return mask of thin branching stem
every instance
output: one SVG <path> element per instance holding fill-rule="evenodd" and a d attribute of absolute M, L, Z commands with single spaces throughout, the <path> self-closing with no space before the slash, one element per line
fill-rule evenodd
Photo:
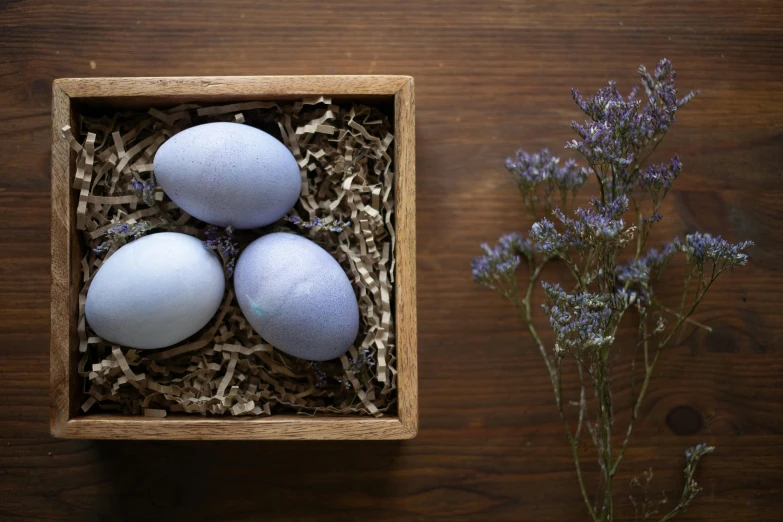
<path fill-rule="evenodd" d="M 560 367 L 560 361 L 553 362 L 547 353 L 545 345 L 539 336 L 532 321 L 531 299 L 533 290 L 544 267 L 550 259 L 546 258 L 536 265 L 531 259 L 530 265 L 532 270 L 524 299 L 515 303 L 516 307 L 521 313 L 525 324 L 538 347 L 549 373 L 555 395 L 556 404 L 571 449 L 578 481 L 585 505 L 592 520 L 598 520 L 589 499 L 585 485 L 579 457 L 579 450 L 577 441 L 572 433 L 564 412 L 561 388 Z"/>

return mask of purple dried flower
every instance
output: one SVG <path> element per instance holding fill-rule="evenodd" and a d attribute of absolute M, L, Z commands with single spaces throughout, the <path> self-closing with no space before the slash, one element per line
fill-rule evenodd
<path fill-rule="evenodd" d="M 643 302 L 648 302 L 652 286 L 658 281 L 668 263 L 675 253 L 679 251 L 681 247 L 679 239 L 675 238 L 672 242 L 661 245 L 661 250 L 650 249 L 645 256 L 627 263 L 616 268 L 616 274 L 618 281 L 624 285 L 635 289 L 640 295 Z"/>
<path fill-rule="evenodd" d="M 649 101 L 643 110 L 645 129 L 650 138 L 663 135 L 676 120 L 675 116 L 677 109 L 689 102 L 697 95 L 699 91 L 692 91 L 680 100 L 677 99 L 677 92 L 674 81 L 675 73 L 669 60 L 663 58 L 657 65 L 651 76 L 644 65 L 640 65 L 639 74 Z"/>
<path fill-rule="evenodd" d="M 707 233 L 697 232 L 686 236 L 684 244 L 681 245 L 681 250 L 686 253 L 687 260 L 696 264 L 696 266 L 703 267 L 704 263 L 709 260 L 716 264 L 721 263 L 724 268 L 744 265 L 748 257 L 745 250 L 754 244 L 752 241 L 745 241 L 735 245 L 729 243 L 719 236 L 713 236 Z"/>
<path fill-rule="evenodd" d="M 549 284 L 544 282 L 542 285 L 547 296 L 547 304 L 543 305 L 543 309 L 550 316 L 550 323 L 556 336 L 555 352 L 562 357 L 568 352 L 579 352 L 583 350 L 591 350 L 612 343 L 615 338 L 607 332 L 612 314 L 609 300 L 603 295 L 584 292 L 573 294 L 567 294 L 558 284 Z"/>
<path fill-rule="evenodd" d="M 697 458 L 697 459 L 704 455 L 713 451 L 714 447 L 707 446 L 705 443 L 700 443 L 695 446 L 690 448 L 685 451 L 685 455 L 687 459 Z"/>
<path fill-rule="evenodd" d="M 599 216 L 605 219 L 615 220 L 620 218 L 629 208 L 629 202 L 628 197 L 624 195 L 621 195 L 603 205 L 597 198 L 591 198 L 591 204 Z"/>
<path fill-rule="evenodd" d="M 155 227 L 143 220 L 131 224 L 125 223 L 117 223 L 106 231 L 110 238 L 93 248 L 93 252 L 100 253 L 110 250 L 113 245 L 120 240 L 135 239 L 140 238 Z"/>
<path fill-rule="evenodd" d="M 639 260 L 630 262 L 617 268 L 617 277 L 620 282 L 630 284 L 636 284 L 645 287 L 648 285 L 650 277 L 648 265 L 641 259 Z"/>
<path fill-rule="evenodd" d="M 505 295 L 509 294 L 515 286 L 515 273 L 521 261 L 520 255 L 531 259 L 535 252 L 535 248 L 532 241 L 523 238 L 517 233 L 510 233 L 501 237 L 495 247 L 491 248 L 486 244 L 481 245 L 484 255 L 473 260 L 472 271 L 474 280 L 490 288 L 497 289 Z"/>
<path fill-rule="evenodd" d="M 224 229 L 222 233 L 219 233 L 218 229 L 215 225 L 210 225 L 205 228 L 204 234 L 206 238 L 202 243 L 205 248 L 215 251 L 219 254 L 224 265 L 225 274 L 227 278 L 232 277 L 238 253 L 238 245 L 234 239 L 234 232 L 233 227 L 229 226 Z"/>
<path fill-rule="evenodd" d="M 641 84 L 647 96 L 646 102 L 637 98 L 640 88 L 634 88 L 626 99 L 620 95 L 613 81 L 586 100 L 574 89 L 573 98 L 590 120 L 572 125 L 579 137 L 567 145 L 583 154 L 596 175 L 601 198 L 568 216 L 560 209 L 554 209 L 555 224 L 545 219 L 536 222 L 531 229 L 529 250 L 544 254 L 530 270 L 527 293 L 517 287 L 515 270 L 520 258 L 512 235 L 492 249 L 482 244 L 486 256 L 474 260 L 473 274 L 476 281 L 499 291 L 517 306 L 546 362 L 559 407 L 566 403 L 559 358 L 569 354 L 578 359 L 581 394 L 577 427 L 568 437 L 572 445 L 579 440 L 581 428 L 586 424 L 599 455 L 599 466 L 603 474 L 603 503 L 592 506 L 582 488 L 589 514 L 596 519 L 612 519 L 611 485 L 636 418 L 632 415 L 619 458 L 604 460 L 608 440 L 613 434 L 612 372 L 620 351 L 611 347 L 626 310 L 635 305 L 639 321 L 637 351 L 644 351 L 646 378 L 633 408 L 638 408 L 657 357 L 700 302 L 711 281 L 725 269 L 747 263 L 748 241 L 735 245 L 708 234 L 692 234 L 641 255 L 653 223 L 661 221 L 660 204 L 683 169 L 677 155 L 667 164 L 641 167 L 674 122 L 677 109 L 695 97 L 693 92 L 678 101 L 674 81 L 674 72 L 668 60 L 662 60 L 652 74 L 640 66 Z M 521 151 L 505 162 L 518 184 L 526 207 L 535 218 L 534 204 L 542 203 L 547 210 L 552 210 L 552 191 L 569 189 L 557 183 L 558 161 L 545 150 L 531 156 Z M 554 354 L 547 353 L 530 313 L 531 291 L 545 263 L 554 258 L 564 261 L 576 285 L 570 294 L 557 285 L 544 284 L 547 311 L 556 340 Z M 690 265 L 679 311 L 670 310 L 653 297 L 654 286 L 675 253 L 683 251 Z M 678 506 L 662 518 L 668 519 L 688 505 L 700 490 L 693 477 L 699 458 L 715 449 L 702 444 L 686 451 L 685 483 Z M 591 386 L 595 393 L 597 420 L 589 421 L 585 392 Z M 634 260 L 618 266 L 618 260 L 625 246 L 636 237 Z M 653 204 L 649 217 L 641 214 L 638 194 L 651 196 Z M 630 197 L 636 212 L 634 226 L 626 227 L 622 216 L 628 211 Z M 677 317 L 677 323 L 667 336 L 662 310 Z M 645 498 L 643 518 L 656 514 L 663 501 L 649 509 Z M 700 279 L 695 296 L 689 293 L 696 268 Z M 575 164 L 570 164 L 564 179 L 576 177 Z M 541 198 L 539 186 L 543 184 L 545 198 Z M 649 356 L 651 346 L 656 355 Z"/>
<path fill-rule="evenodd" d="M 131 229 L 129 225 L 127 223 L 124 223 L 116 225 L 109 230 L 109 233 L 121 235 L 125 235 L 129 234 Z"/>
<path fill-rule="evenodd" d="M 572 128 L 580 137 L 582 141 L 571 140 L 565 148 L 572 148 L 584 155 L 590 165 L 610 165 L 619 166 L 631 164 L 634 155 L 628 150 L 627 141 L 637 139 L 638 115 L 639 100 L 624 100 L 617 90 L 615 82 L 609 82 L 607 86 L 601 89 L 592 98 L 584 99 L 577 89 L 572 89 L 572 96 L 579 107 L 592 119 L 582 125 L 573 120 Z"/>
<path fill-rule="evenodd" d="M 131 188 L 135 195 L 140 198 L 143 202 L 149 206 L 155 206 L 155 198 L 156 184 L 153 176 L 147 181 L 140 180 L 135 177 L 131 178 Z"/>
<path fill-rule="evenodd" d="M 358 354 L 356 359 L 352 359 L 349 363 L 349 367 L 348 369 L 355 377 L 357 374 L 361 374 L 363 368 L 369 370 L 375 365 L 375 363 L 372 357 L 372 353 L 370 349 L 364 349 Z"/>
<path fill-rule="evenodd" d="M 568 142 L 565 147 L 574 149 L 584 155 L 590 165 L 596 170 L 602 190 L 607 190 L 612 197 L 632 191 L 639 174 L 639 167 L 636 161 L 642 150 L 659 141 L 674 122 L 677 109 L 692 99 L 697 93 L 691 92 L 681 100 L 677 99 L 674 83 L 674 72 L 669 61 L 664 59 L 658 65 L 651 76 L 642 65 L 639 71 L 648 100 L 645 106 L 636 97 L 638 89 L 634 89 L 626 100 L 617 91 L 614 81 L 601 89 L 592 97 L 585 99 L 573 88 L 572 95 L 576 103 L 591 118 L 583 124 L 572 122 L 572 127 L 581 139 Z M 669 169 L 675 179 L 679 172 L 673 164 Z M 664 182 L 671 185 L 671 179 Z"/>
<path fill-rule="evenodd" d="M 628 210 L 628 198 L 623 195 L 603 206 L 596 198 L 592 200 L 592 208 L 579 208 L 574 212 L 575 218 L 568 217 L 557 208 L 552 214 L 564 225 L 562 234 L 558 233 L 550 222 L 543 220 L 533 225 L 530 236 L 537 241 L 536 245 L 539 250 L 555 253 L 569 247 L 582 251 L 597 248 L 624 246 L 629 238 L 625 231 L 625 225 L 620 216 Z"/>
<path fill-rule="evenodd" d="M 650 195 L 656 207 L 666 195 L 674 182 L 682 172 L 682 164 L 676 153 L 668 165 L 663 164 L 655 165 L 650 165 L 639 178 L 638 184 L 644 192 Z"/>
<path fill-rule="evenodd" d="M 545 218 L 532 225 L 529 236 L 535 243 L 535 249 L 540 251 L 548 255 L 556 255 L 562 253 L 566 246 L 561 235 L 556 229 L 553 223 Z"/>
<path fill-rule="evenodd" d="M 284 218 L 288 221 L 296 225 L 306 229 L 317 228 L 340 234 L 344 228 L 350 226 L 351 222 L 349 221 L 344 222 L 340 220 L 334 220 L 327 222 L 327 220 L 316 217 L 308 221 L 304 221 L 298 216 L 295 215 Z"/>
<path fill-rule="evenodd" d="M 314 371 L 315 377 L 315 388 L 325 388 L 327 384 L 328 380 L 327 375 L 321 365 L 317 363 L 313 363 L 312 367 Z"/>
<path fill-rule="evenodd" d="M 507 158 L 506 167 L 512 175 L 523 193 L 535 191 L 539 184 L 545 184 L 546 195 L 557 189 L 562 193 L 573 193 L 584 184 L 588 176 L 588 170 L 581 167 L 572 159 L 567 160 L 562 166 L 559 165 L 560 159 L 552 155 L 546 147 L 537 153 L 529 154 L 521 149 L 517 151 L 515 158 Z"/>

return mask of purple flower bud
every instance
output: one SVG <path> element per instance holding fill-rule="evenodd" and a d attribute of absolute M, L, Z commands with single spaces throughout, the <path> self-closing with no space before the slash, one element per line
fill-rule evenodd
<path fill-rule="evenodd" d="M 745 264 L 748 258 L 745 250 L 754 244 L 752 241 L 747 241 L 734 245 L 730 244 L 719 236 L 714 237 L 707 233 L 697 232 L 686 236 L 685 241 L 681 248 L 686 254 L 688 260 L 695 263 L 697 266 L 701 266 L 708 260 L 716 264 L 720 263 L 726 266 L 740 266 Z"/>

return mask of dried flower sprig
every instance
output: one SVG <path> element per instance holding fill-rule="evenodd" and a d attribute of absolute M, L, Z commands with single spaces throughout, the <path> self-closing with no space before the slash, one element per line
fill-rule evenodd
<path fill-rule="evenodd" d="M 365 348 L 358 354 L 356 358 L 350 360 L 348 370 L 355 376 L 359 374 L 368 372 L 375 366 L 375 362 L 372 356 L 370 348 Z"/>
<path fill-rule="evenodd" d="M 352 388 L 351 377 L 357 379 L 360 383 L 365 384 L 374 377 L 373 369 L 376 364 L 370 348 L 365 348 L 358 353 L 356 358 L 349 358 L 345 369 L 339 366 L 316 362 L 312 363 L 312 367 L 314 371 L 314 384 L 316 388 L 323 389 L 328 388 L 330 380 L 339 385 L 343 385 L 348 389 Z"/>
<path fill-rule="evenodd" d="M 314 384 L 315 388 L 325 388 L 328 383 L 328 378 L 327 374 L 320 363 L 314 362 L 312 366 L 314 372 L 315 380 Z"/>
<path fill-rule="evenodd" d="M 750 241 L 732 244 L 717 236 L 697 232 L 645 252 L 645 245 L 652 226 L 661 220 L 660 205 L 684 169 L 676 154 L 668 163 L 643 166 L 676 119 L 676 112 L 697 94 L 693 92 L 678 100 L 671 63 L 663 59 L 651 74 L 642 66 L 638 69 L 647 103 L 637 98 L 638 87 L 625 99 L 612 82 L 587 99 L 574 89 L 572 97 L 589 119 L 583 123 L 571 123 L 579 138 L 565 144 L 586 158 L 586 169 L 569 160 L 563 165 L 545 149 L 535 155 L 520 151 L 505 163 L 517 184 L 525 204 L 535 220 L 539 209 L 554 219 L 542 218 L 533 224 L 526 239 L 516 232 L 502 236 L 496 246 L 481 245 L 484 254 L 473 261 L 474 280 L 501 293 L 516 306 L 543 358 L 552 383 L 556 404 L 573 456 L 579 486 L 591 521 L 611 521 L 614 516 L 612 483 L 621 465 L 659 356 L 687 321 L 703 327 L 690 318 L 709 288 L 725 270 L 747 264 Z M 619 448 L 613 448 L 614 404 L 612 390 L 612 371 L 620 348 L 615 346 L 617 329 L 627 310 L 635 309 L 639 332 L 631 363 L 631 416 Z M 532 294 L 544 267 L 551 260 L 562 260 L 573 278 L 574 287 L 570 291 L 559 285 L 542 283 L 547 301 L 542 305 L 555 335 L 552 349 L 543 343 L 532 321 Z M 660 303 L 654 290 L 668 264 L 679 253 L 687 265 L 679 311 Z M 686 451 L 685 483 L 677 505 L 659 518 L 667 521 L 685 509 L 701 490 L 693 478 L 700 458 L 715 449 L 702 444 Z M 581 468 L 579 441 L 585 427 L 598 453 L 602 484 L 593 502 L 588 494 Z M 562 381 L 563 364 L 573 359 L 579 374 L 578 418 L 575 426 L 566 418 Z M 583 186 L 589 173 L 595 176 L 600 194 L 588 207 L 566 213 L 567 200 Z M 650 502 L 646 495 L 641 503 L 632 502 L 640 520 L 651 520 L 667 501 Z M 518 284 L 517 271 L 525 257 L 529 271 L 526 288 Z M 636 361 L 641 358 L 644 375 L 637 390 Z M 594 420 L 589 419 L 588 389 L 593 391 Z M 629 260 L 623 260 L 627 245 L 636 246 Z M 560 208 L 552 202 L 555 193 L 560 194 Z M 671 323 L 664 318 L 664 312 L 673 316 Z M 631 487 L 643 487 L 637 478 Z M 645 474 L 648 487 L 652 471 Z"/>
<path fill-rule="evenodd" d="M 702 457 L 714 451 L 714 447 L 702 443 L 685 451 L 686 464 L 683 471 L 684 479 L 684 486 L 677 503 L 675 507 L 662 516 L 658 521 L 662 522 L 670 520 L 683 511 L 703 489 L 696 481 L 693 476 Z M 642 499 L 635 498 L 632 492 L 629 498 L 634 509 L 634 521 L 648 521 L 660 512 L 661 508 L 669 502 L 666 492 L 662 493 L 657 502 L 649 500 L 649 487 L 653 477 L 652 468 L 644 472 L 645 480 L 644 485 L 637 476 L 630 480 L 631 489 L 642 489 Z"/>
<path fill-rule="evenodd" d="M 133 177 L 130 182 L 130 186 L 135 195 L 141 199 L 147 206 L 155 206 L 155 200 L 156 184 L 153 176 L 146 181 Z"/>
<path fill-rule="evenodd" d="M 303 220 L 297 215 L 286 217 L 286 220 L 302 228 L 309 229 L 313 228 L 318 229 L 325 230 L 336 233 L 341 233 L 345 227 L 350 226 L 351 222 L 349 221 L 345 222 L 337 220 L 328 221 L 317 217 L 307 221 Z"/>
<path fill-rule="evenodd" d="M 560 159 L 552 155 L 548 149 L 543 149 L 539 153 L 529 154 L 520 149 L 514 158 L 507 158 L 506 166 L 519 187 L 526 207 L 535 220 L 535 206 L 539 203 L 548 204 L 551 212 L 551 196 L 556 190 L 559 194 L 561 203 L 564 207 L 569 195 L 573 197 L 585 182 L 589 174 L 588 170 L 577 165 L 575 161 L 570 158 L 560 167 Z M 542 186 L 544 190 L 537 190 Z"/>
<path fill-rule="evenodd" d="M 121 241 L 126 241 L 129 239 L 137 239 L 145 235 L 152 229 L 161 227 L 163 225 L 152 225 L 146 221 L 141 220 L 132 224 L 126 223 L 117 223 L 106 231 L 108 238 L 92 250 L 96 253 L 101 253 L 110 250 L 112 246 Z"/>
<path fill-rule="evenodd" d="M 219 232 L 218 226 L 210 225 L 205 228 L 205 233 L 206 239 L 202 242 L 205 248 L 217 252 L 223 262 L 226 279 L 232 277 L 238 253 L 238 244 L 235 240 L 233 227 L 229 226 Z"/>

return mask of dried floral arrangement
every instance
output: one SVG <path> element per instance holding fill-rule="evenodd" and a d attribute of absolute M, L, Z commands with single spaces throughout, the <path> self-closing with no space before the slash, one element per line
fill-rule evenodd
<path fill-rule="evenodd" d="M 81 409 L 117 410 L 130 415 L 165 416 L 169 412 L 244 415 L 270 415 L 278 412 L 354 414 L 380 416 L 396 406 L 396 387 L 394 319 L 391 307 L 394 277 L 393 179 L 391 122 L 379 109 L 346 102 L 334 104 L 323 96 L 294 103 L 252 102 L 206 107 L 190 103 L 166 110 L 150 109 L 148 113 L 127 112 L 108 117 L 83 118 L 75 136 L 68 126 L 62 134 L 77 153 L 74 187 L 78 191 L 77 224 L 87 248 L 81 263 L 83 283 L 79 297 L 80 376 L 84 377 L 87 399 Z M 112 346 L 92 332 L 85 319 L 85 298 L 92 278 L 103 262 L 127 242 L 164 229 L 197 236 L 222 259 L 227 280 L 224 301 L 213 321 L 193 337 L 168 349 L 149 351 Z M 298 205 L 283 219 L 262 229 L 237 231 L 209 226 L 179 209 L 155 183 L 152 161 L 157 148 L 167 139 L 185 128 L 213 121 L 233 121 L 252 125 L 279 137 L 299 162 L 303 186 Z M 359 337 L 348 353 L 338 360 L 316 363 L 289 356 L 266 343 L 245 321 L 234 297 L 231 277 L 237 256 L 246 245 L 265 233 L 283 231 L 304 235 L 329 251 L 344 269 L 357 293 L 361 318 Z"/>
<path fill-rule="evenodd" d="M 505 163 L 534 222 L 526 239 L 516 232 L 502 236 L 494 248 L 482 244 L 484 255 L 473 260 L 473 279 L 498 292 L 514 304 L 543 357 L 555 395 L 555 401 L 573 456 L 577 478 L 589 519 L 596 521 L 614 520 L 613 483 L 622 462 L 657 362 L 675 334 L 688 322 L 699 325 L 690 318 L 712 284 L 723 272 L 746 263 L 750 241 L 732 245 L 718 236 L 696 232 L 648 251 L 645 246 L 652 227 L 663 218 L 658 210 L 684 167 L 676 155 L 667 163 L 644 165 L 674 122 L 677 111 L 697 94 L 692 92 L 678 100 L 673 65 L 664 58 L 650 74 L 643 65 L 638 68 L 647 103 L 637 98 L 638 86 L 623 98 L 612 81 L 591 98 L 583 98 L 575 88 L 572 97 L 589 120 L 571 125 L 580 138 L 565 145 L 583 155 L 588 167 L 580 167 L 573 159 L 562 164 L 546 149 L 531 155 L 521 150 Z M 702 489 L 693 478 L 700 459 L 715 448 L 702 443 L 685 451 L 684 486 L 670 509 L 666 495 L 651 501 L 646 493 L 653 472 L 645 472 L 645 480 L 632 479 L 631 490 L 644 489 L 643 496 L 630 496 L 636 520 L 669 520 L 685 509 Z M 618 448 L 614 446 L 613 368 L 623 350 L 631 352 L 631 416 Z M 545 266 L 559 260 L 567 270 L 572 286 L 541 282 L 546 298 L 542 306 L 554 332 L 554 347 L 544 344 L 532 321 L 533 292 Z M 655 289 L 673 256 L 682 256 L 687 266 L 678 309 L 669 308 L 658 299 Z M 585 484 L 580 461 L 580 439 L 586 430 L 597 453 L 601 480 L 593 501 Z M 579 378 L 579 397 L 571 403 L 579 410 L 574 424 L 567 417 L 562 381 L 564 364 L 575 364 Z M 577 208 L 571 215 L 565 210 L 590 177 L 594 176 L 601 194 L 586 208 Z M 633 346 L 621 346 L 614 341 L 622 318 L 637 322 L 638 336 Z M 528 267 L 526 284 L 518 282 L 517 271 L 522 263 Z M 641 386 L 637 381 L 637 363 L 642 367 Z"/>

